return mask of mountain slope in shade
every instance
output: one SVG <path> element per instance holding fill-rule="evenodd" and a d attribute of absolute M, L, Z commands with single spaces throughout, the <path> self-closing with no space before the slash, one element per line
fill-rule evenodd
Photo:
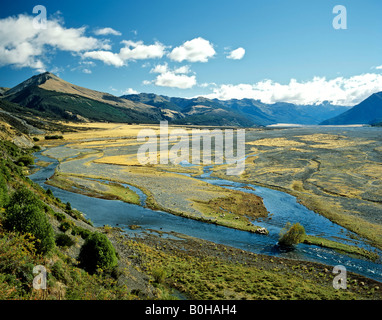
<path fill-rule="evenodd" d="M 380 92 L 372 95 L 360 103 L 349 110 L 337 116 L 324 121 L 320 124 L 325 125 L 340 125 L 363 124 L 374 124 L 382 121 L 382 92 Z"/>

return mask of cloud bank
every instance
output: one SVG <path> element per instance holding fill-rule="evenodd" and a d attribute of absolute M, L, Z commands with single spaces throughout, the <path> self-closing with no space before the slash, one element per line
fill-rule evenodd
<path fill-rule="evenodd" d="M 223 100 L 248 98 L 260 100 L 265 103 L 286 102 L 303 105 L 318 104 L 327 101 L 335 105 L 353 106 L 359 103 L 375 92 L 382 91 L 382 74 L 369 73 L 358 75 L 347 78 L 339 77 L 329 80 L 324 77 L 314 77 L 311 81 L 299 82 L 292 78 L 288 84 L 283 84 L 270 80 L 265 80 L 252 84 L 223 84 L 213 89 L 213 93 L 205 95 L 204 96 L 212 99 L 215 98 Z"/>

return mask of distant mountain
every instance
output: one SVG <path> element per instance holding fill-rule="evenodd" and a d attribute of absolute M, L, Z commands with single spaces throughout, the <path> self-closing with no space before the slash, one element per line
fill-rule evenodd
<path fill-rule="evenodd" d="M 360 103 L 349 110 L 337 116 L 324 121 L 320 124 L 325 125 L 339 125 L 362 124 L 374 124 L 382 122 L 382 92 L 372 94 L 372 95 Z"/>
<path fill-rule="evenodd" d="M 140 93 L 142 94 L 127 95 L 121 96 L 121 98 L 150 105 L 160 109 L 168 121 L 174 124 L 212 125 L 217 126 L 246 126 L 248 127 L 256 125 L 256 124 L 244 115 L 238 113 L 221 103 L 213 100 L 201 97 L 190 99 L 168 97 L 154 94 Z"/>
<path fill-rule="evenodd" d="M 207 121 L 217 121 L 217 117 L 231 117 L 233 123 L 238 123 L 263 126 L 278 123 L 313 124 L 318 124 L 324 120 L 342 113 L 350 108 L 345 106 L 334 106 L 326 102 L 319 105 L 298 105 L 280 102 L 273 104 L 266 104 L 254 99 L 235 99 L 227 100 L 209 99 L 201 97 L 192 99 L 178 98 L 174 98 L 152 94 L 142 93 L 141 94 L 127 95 L 120 97 L 136 102 L 140 102 L 171 111 L 173 122 L 179 123 L 198 122 L 197 124 L 203 124 Z"/>

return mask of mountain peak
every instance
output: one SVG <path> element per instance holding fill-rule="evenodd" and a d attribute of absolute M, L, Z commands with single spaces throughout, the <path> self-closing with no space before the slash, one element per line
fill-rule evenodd
<path fill-rule="evenodd" d="M 39 86 L 51 79 L 53 79 L 57 81 L 64 81 L 52 73 L 48 72 L 45 72 L 31 77 L 18 85 L 7 91 L 7 95 L 15 94 L 28 87 L 34 87 Z"/>

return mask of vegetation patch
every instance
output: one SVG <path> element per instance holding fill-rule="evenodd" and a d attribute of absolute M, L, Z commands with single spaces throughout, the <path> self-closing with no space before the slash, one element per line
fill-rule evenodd
<path fill-rule="evenodd" d="M 379 255 L 375 252 L 370 251 L 363 248 L 359 248 L 359 247 L 342 243 L 319 237 L 308 235 L 306 235 L 303 241 L 306 244 L 315 245 L 332 249 L 336 250 L 343 253 L 359 256 L 375 261 L 379 258 Z"/>
<path fill-rule="evenodd" d="M 231 191 L 229 196 L 217 198 L 207 201 L 194 200 L 195 205 L 203 214 L 207 219 L 213 219 L 213 222 L 217 224 L 246 231 L 255 232 L 259 227 L 252 224 L 250 219 L 255 219 L 261 217 L 266 217 L 268 213 L 263 204 L 261 198 L 253 194 L 239 191 Z"/>
<path fill-rule="evenodd" d="M 152 277 L 162 297 L 167 297 L 175 289 L 190 299 L 203 300 L 228 300 L 243 299 L 256 300 L 260 299 L 271 300 L 299 300 L 378 299 L 376 293 L 380 294 L 381 290 L 377 283 L 362 286 L 362 280 L 348 273 L 348 290 L 335 290 L 332 285 L 333 275 L 325 266 L 309 263 L 252 254 L 241 250 L 214 244 L 207 241 L 192 239 L 177 241 L 171 241 L 153 236 L 151 239 L 120 240 L 125 248 L 141 263 L 141 267 L 145 269 Z M 373 289 L 373 293 L 369 290 Z"/>

